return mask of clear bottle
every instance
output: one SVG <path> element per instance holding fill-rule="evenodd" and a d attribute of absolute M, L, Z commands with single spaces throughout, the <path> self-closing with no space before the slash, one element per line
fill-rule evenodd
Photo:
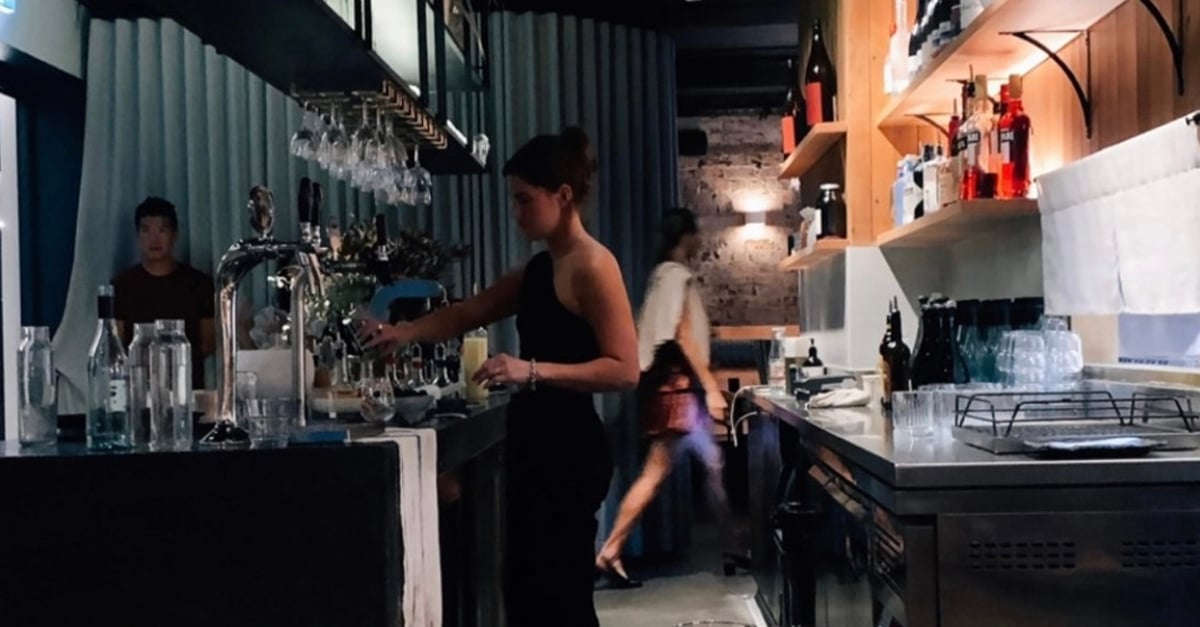
<path fill-rule="evenodd" d="M 131 419 L 130 440 L 131 446 L 137 449 L 149 448 L 152 399 L 151 393 L 152 389 L 150 375 L 151 346 L 156 336 L 156 325 L 152 323 L 139 323 L 134 325 L 134 336 L 128 350 L 128 358 L 130 394 L 130 415 Z"/>
<path fill-rule="evenodd" d="M 48 327 L 26 327 L 22 332 L 23 339 L 19 349 L 18 365 L 19 371 L 19 440 L 22 446 L 56 442 L 57 425 L 56 374 L 53 358 L 53 352 Z"/>
<path fill-rule="evenodd" d="M 156 451 L 190 451 L 193 439 L 193 410 L 191 376 L 191 348 L 185 334 L 184 322 L 180 320 L 159 320 L 155 327 L 156 335 L 150 347 L 150 366 L 149 370 L 152 393 L 150 431 L 150 448 Z"/>
<path fill-rule="evenodd" d="M 768 362 L 768 386 L 780 390 L 785 390 L 787 373 L 784 344 L 786 330 L 782 327 L 774 327 L 772 331 L 773 337 L 770 347 Z"/>
<path fill-rule="evenodd" d="M 87 447 L 91 450 L 123 450 L 129 447 L 130 424 L 129 409 L 129 379 L 127 356 L 117 331 L 114 310 L 114 294 L 112 285 L 99 286 L 97 299 L 98 317 L 97 331 L 89 352 L 88 371 L 88 412 L 86 424 Z"/>

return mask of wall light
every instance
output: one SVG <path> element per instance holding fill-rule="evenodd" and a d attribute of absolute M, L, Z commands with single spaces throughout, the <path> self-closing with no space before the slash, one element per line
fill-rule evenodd
<path fill-rule="evenodd" d="M 736 192 L 731 195 L 733 209 L 738 212 L 747 214 L 760 213 L 776 210 L 781 208 L 773 195 L 762 191 L 754 190 L 747 190 Z"/>

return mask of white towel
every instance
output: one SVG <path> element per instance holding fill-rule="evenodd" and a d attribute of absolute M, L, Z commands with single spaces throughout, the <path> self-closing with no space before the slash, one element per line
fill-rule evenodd
<path fill-rule="evenodd" d="M 1192 169 L 1119 194 L 1123 201 L 1115 204 L 1117 247 L 1121 286 L 1124 302 L 1123 312 L 1138 314 L 1188 314 L 1200 312 L 1200 192 L 1200 169 Z"/>
<path fill-rule="evenodd" d="M 821 393 L 811 397 L 807 403 L 809 409 L 833 408 L 838 407 L 860 407 L 865 406 L 870 402 L 871 398 L 867 392 L 858 388 L 841 388 Z"/>
<path fill-rule="evenodd" d="M 403 586 L 400 611 L 405 627 L 442 627 L 442 595 L 437 484 L 437 434 L 433 429 L 387 429 L 382 437 L 364 438 L 362 441 L 394 441 L 400 449 L 400 490 L 401 534 L 403 545 Z"/>
<path fill-rule="evenodd" d="M 1039 204 L 1042 214 L 1044 283 L 1047 313 L 1055 315 L 1139 313 L 1200 313 L 1200 264 L 1195 263 L 1195 242 L 1200 241 L 1200 145 L 1196 126 L 1179 119 L 1039 177 Z"/>

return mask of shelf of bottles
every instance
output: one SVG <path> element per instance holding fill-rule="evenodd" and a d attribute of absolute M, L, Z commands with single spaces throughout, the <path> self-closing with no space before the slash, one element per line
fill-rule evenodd
<path fill-rule="evenodd" d="M 825 238 L 819 240 L 809 248 L 797 251 L 783 260 L 778 267 L 780 271 L 799 271 L 844 253 L 849 246 L 849 240 L 840 238 Z"/>
<path fill-rule="evenodd" d="M 845 137 L 848 128 L 846 122 L 821 122 L 812 127 L 781 167 L 779 178 L 783 180 L 803 177 L 838 141 Z"/>
<path fill-rule="evenodd" d="M 825 40 L 820 21 L 814 20 L 810 33 L 810 44 L 808 57 L 803 74 L 797 77 L 792 61 L 788 60 L 788 95 L 781 123 L 782 150 L 787 159 L 781 167 L 779 179 L 800 178 L 840 139 L 847 134 L 847 123 L 839 121 L 838 102 L 837 72 L 825 45 Z"/>
<path fill-rule="evenodd" d="M 1040 0 L 906 0 L 918 3 L 918 23 L 899 25 L 892 38 L 884 78 L 886 91 L 894 94 L 878 116 L 877 125 L 886 126 L 913 123 L 918 115 L 950 117 L 962 82 L 977 74 L 999 78 L 1014 74 L 1023 75 L 1047 59 L 1046 53 L 1010 35 L 1015 32 L 1028 32 L 1052 52 L 1058 52 L 1085 30 L 1123 4 L 1125 0 L 1056 0 L 1052 3 Z M 906 1 L 897 0 L 897 11 Z"/>
<path fill-rule="evenodd" d="M 964 240 L 980 234 L 1000 222 L 1038 215 L 1038 201 L 1029 199 L 976 199 L 955 201 L 942 207 L 939 211 L 926 215 L 922 218 L 882 233 L 875 243 L 882 248 L 911 248 L 940 246 Z"/>

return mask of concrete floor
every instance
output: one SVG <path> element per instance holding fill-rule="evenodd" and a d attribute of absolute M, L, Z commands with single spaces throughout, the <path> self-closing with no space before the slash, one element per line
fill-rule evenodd
<path fill-rule="evenodd" d="M 695 546 L 688 554 L 671 563 L 648 565 L 629 564 L 632 574 L 646 582 L 642 588 L 633 590 L 602 590 L 596 592 L 595 599 L 602 627 L 670 627 L 694 621 L 727 621 L 731 623 L 757 626 L 756 612 L 751 609 L 756 588 L 751 576 L 743 571 L 732 577 L 723 576 L 723 566 L 715 535 L 708 529 L 696 529 Z"/>

